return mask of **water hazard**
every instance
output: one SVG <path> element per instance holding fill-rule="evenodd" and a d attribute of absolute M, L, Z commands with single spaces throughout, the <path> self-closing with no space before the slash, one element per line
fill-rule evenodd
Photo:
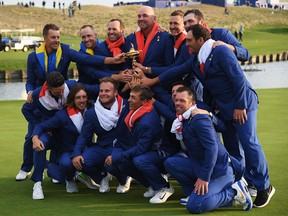
<path fill-rule="evenodd" d="M 261 64 L 257 64 L 242 66 L 245 75 L 249 81 L 255 89 L 279 88 L 288 88 L 288 61 L 281 62 L 265 63 Z M 0 83 L 0 100 L 25 100 L 27 96 L 25 89 L 25 82 L 20 81 L 16 82 L 10 82 Z"/>

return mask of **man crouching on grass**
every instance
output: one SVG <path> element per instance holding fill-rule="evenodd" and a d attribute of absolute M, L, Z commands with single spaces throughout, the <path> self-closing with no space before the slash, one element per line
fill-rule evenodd
<path fill-rule="evenodd" d="M 153 94 L 150 88 L 142 85 L 138 85 L 131 89 L 130 98 L 128 99 L 130 111 L 126 117 L 125 120 L 126 127 L 123 127 L 119 134 L 117 142 L 112 152 L 112 155 L 106 158 L 106 162 L 109 172 L 109 167 L 118 166 L 121 171 L 127 175 L 130 176 L 147 188 L 147 191 L 142 195 L 146 198 L 151 198 L 149 202 L 153 204 L 160 203 L 164 203 L 174 192 L 172 185 L 160 174 L 166 174 L 163 162 L 171 153 L 174 150 L 167 148 L 166 144 L 162 141 L 163 132 L 159 116 L 153 106 L 151 101 Z M 125 140 L 121 137 L 130 137 Z"/>

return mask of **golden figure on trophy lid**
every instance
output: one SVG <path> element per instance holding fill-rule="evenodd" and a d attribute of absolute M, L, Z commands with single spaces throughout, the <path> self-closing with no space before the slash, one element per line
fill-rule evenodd
<path fill-rule="evenodd" d="M 126 56 L 132 59 L 132 62 L 136 62 L 136 58 L 142 53 L 142 50 L 135 50 L 134 46 L 131 42 L 131 48 L 126 54 Z"/>

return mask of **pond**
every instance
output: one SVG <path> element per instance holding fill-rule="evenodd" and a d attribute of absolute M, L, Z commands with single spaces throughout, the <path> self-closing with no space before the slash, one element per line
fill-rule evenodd
<path fill-rule="evenodd" d="M 255 89 L 279 88 L 288 88 L 288 61 L 283 61 L 281 62 L 265 63 L 261 64 L 257 64 L 242 66 L 245 75 L 249 81 Z M 0 83 L 0 100 L 25 100 L 27 96 L 25 90 L 25 82 L 17 81 Z"/>

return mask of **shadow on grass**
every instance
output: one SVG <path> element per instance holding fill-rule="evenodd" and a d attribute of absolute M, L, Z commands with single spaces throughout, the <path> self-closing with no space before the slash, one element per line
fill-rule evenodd
<path fill-rule="evenodd" d="M 288 33 L 288 28 L 286 27 L 282 27 L 284 28 L 267 28 L 259 29 L 259 31 L 264 32 L 266 32 L 276 34 L 284 34 Z"/>

